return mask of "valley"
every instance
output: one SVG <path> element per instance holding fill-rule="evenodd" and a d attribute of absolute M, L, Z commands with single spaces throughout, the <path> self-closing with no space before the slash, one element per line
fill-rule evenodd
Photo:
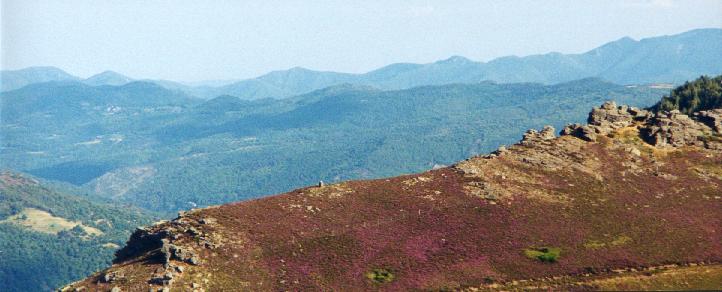
<path fill-rule="evenodd" d="M 4 93 L 1 166 L 29 173 L 47 179 L 70 183 L 98 196 L 156 211 L 169 212 L 257 197 L 323 181 L 334 182 L 351 179 L 376 178 L 426 170 L 438 165 L 447 165 L 470 156 L 491 151 L 499 145 L 512 143 L 521 131 L 550 124 L 560 128 L 566 123 L 582 121 L 585 117 L 583 109 L 610 99 L 637 106 L 651 106 L 666 90 L 643 87 L 629 88 L 593 78 L 550 86 L 529 83 L 511 84 L 484 83 L 418 87 L 406 90 L 384 91 L 372 88 L 348 85 L 337 86 L 282 100 L 244 101 L 229 95 L 203 101 L 147 83 L 133 83 L 117 87 L 96 88 L 80 84 L 42 84 Z M 12 111 L 29 102 L 29 98 L 50 101 Z M 119 109 L 111 114 L 109 108 Z"/>

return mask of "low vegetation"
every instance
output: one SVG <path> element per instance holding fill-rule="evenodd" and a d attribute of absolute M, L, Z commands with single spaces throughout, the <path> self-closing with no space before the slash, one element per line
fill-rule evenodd
<path fill-rule="evenodd" d="M 366 272 L 366 277 L 373 282 L 381 284 L 390 282 L 394 280 L 394 275 L 389 270 L 383 269 L 375 269 L 367 273 Z"/>
<path fill-rule="evenodd" d="M 548 263 L 552 263 L 557 262 L 561 254 L 561 249 L 554 247 L 540 247 L 538 248 L 532 248 L 524 250 L 524 254 L 529 258 L 538 260 L 542 262 Z"/>

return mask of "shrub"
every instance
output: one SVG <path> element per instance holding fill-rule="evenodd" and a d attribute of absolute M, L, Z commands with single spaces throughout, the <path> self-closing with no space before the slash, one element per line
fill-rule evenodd
<path fill-rule="evenodd" d="M 557 262 L 561 252 L 561 248 L 549 247 L 541 247 L 537 248 L 525 249 L 524 252 L 526 256 L 532 259 L 536 259 L 542 262 L 548 263 L 552 263 Z"/>
<path fill-rule="evenodd" d="M 394 277 L 394 276 L 389 270 L 383 269 L 375 269 L 365 274 L 367 275 L 365 276 L 372 281 L 376 283 L 387 283 L 393 281 Z"/>

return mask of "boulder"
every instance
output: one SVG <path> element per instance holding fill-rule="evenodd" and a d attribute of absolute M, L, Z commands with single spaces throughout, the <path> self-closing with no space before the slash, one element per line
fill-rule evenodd
<path fill-rule="evenodd" d="M 107 283 L 111 283 L 115 282 L 124 278 L 124 274 L 122 272 L 118 271 L 114 271 L 112 272 L 106 272 L 102 277 L 102 282 Z"/>
<path fill-rule="evenodd" d="M 588 141 L 593 142 L 597 140 L 597 135 L 601 132 L 600 128 L 596 126 L 575 124 L 569 124 L 564 127 L 560 133 L 563 137 L 565 135 L 569 135 Z"/>
<path fill-rule="evenodd" d="M 641 120 L 648 116 L 648 112 L 646 111 L 624 105 L 622 106 L 617 106 L 615 102 L 611 101 L 607 101 L 600 107 L 593 108 L 588 117 L 588 124 L 601 127 L 605 133 L 611 130 L 629 126 L 636 120 Z"/>
<path fill-rule="evenodd" d="M 547 141 L 556 138 L 555 130 L 552 126 L 546 125 L 539 133 L 534 129 L 530 129 L 525 132 L 521 141 L 521 145 L 532 145 L 538 142 L 543 141 Z M 499 151 L 500 153 L 503 151 Z"/>

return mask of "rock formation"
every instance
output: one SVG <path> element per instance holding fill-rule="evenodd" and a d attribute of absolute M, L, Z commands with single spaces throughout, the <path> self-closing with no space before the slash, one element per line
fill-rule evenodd
<path fill-rule="evenodd" d="M 573 124 L 567 125 L 561 132 L 562 135 L 572 135 L 588 141 L 596 141 L 597 137 L 606 135 L 617 129 L 629 126 L 636 121 L 644 120 L 650 117 L 651 113 L 645 110 L 626 106 L 618 106 L 612 100 L 604 103 L 601 107 L 595 107 L 590 113 L 587 121 L 588 125 Z"/>

